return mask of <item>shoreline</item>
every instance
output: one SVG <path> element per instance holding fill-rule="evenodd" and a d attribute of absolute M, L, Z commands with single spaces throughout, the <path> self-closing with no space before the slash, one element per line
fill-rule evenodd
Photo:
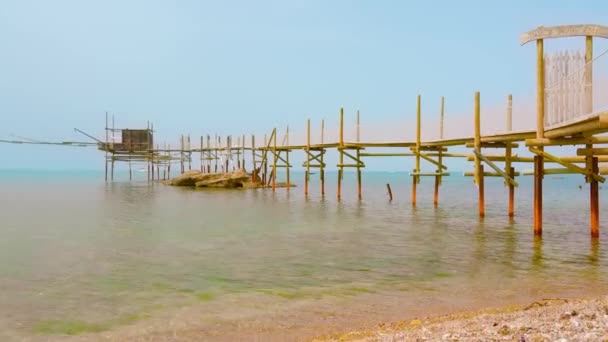
<path fill-rule="evenodd" d="M 473 311 L 465 311 L 452 314 L 427 316 L 420 318 L 380 324 L 375 328 L 321 336 L 310 339 L 315 342 L 328 341 L 428 341 L 432 340 L 453 341 L 492 341 L 496 340 L 521 341 L 608 341 L 608 294 L 599 297 L 585 298 L 544 298 L 526 305 L 512 305 Z"/>

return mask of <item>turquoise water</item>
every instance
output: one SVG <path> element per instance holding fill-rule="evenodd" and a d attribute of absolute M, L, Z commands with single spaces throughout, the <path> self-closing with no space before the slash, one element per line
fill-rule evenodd
<path fill-rule="evenodd" d="M 0 170 L 0 338 L 7 339 L 60 337 L 67 334 L 125 333 L 140 326 L 152 325 L 162 333 L 163 327 L 153 323 L 169 319 L 184 322 L 183 329 L 212 327 L 217 335 L 200 335 L 208 339 L 255 334 L 307 337 L 418 315 L 501 305 L 551 296 L 582 296 L 605 292 L 608 287 L 608 258 L 604 233 L 598 242 L 589 238 L 588 189 L 581 176 L 546 177 L 544 198 L 545 220 L 543 240 L 534 239 L 532 232 L 531 178 L 520 177 L 520 188 L 516 189 L 516 217 L 512 221 L 506 216 L 507 190 L 499 179 L 486 179 L 486 219 L 477 218 L 477 190 L 469 177 L 447 176 L 440 190 L 440 208 L 432 207 L 432 179 L 424 179 L 419 187 L 417 209 L 410 206 L 410 178 L 404 173 L 364 172 L 363 201 L 357 201 L 354 174 L 346 174 L 342 202 L 335 200 L 335 173 L 327 173 L 327 195 L 320 197 L 317 175 L 312 176 L 311 195 L 305 199 L 302 186 L 286 190 L 201 191 L 146 182 L 141 172 L 129 183 L 127 173 L 117 173 L 117 181 L 105 184 L 102 171 L 46 171 Z M 388 202 L 385 184 L 393 187 L 394 201 Z M 303 174 L 294 172 L 291 180 L 302 185 Z M 601 190 L 601 210 L 608 199 Z M 270 329 L 279 320 L 286 324 Z"/>

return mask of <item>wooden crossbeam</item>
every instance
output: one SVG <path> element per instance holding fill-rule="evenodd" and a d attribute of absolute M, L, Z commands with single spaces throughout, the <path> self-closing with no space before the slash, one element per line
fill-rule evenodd
<path fill-rule="evenodd" d="M 362 163 L 358 164 L 337 164 L 338 167 L 352 167 L 354 168 L 359 167 L 364 167 L 366 166 Z"/>
<path fill-rule="evenodd" d="M 448 176 L 451 174 L 448 172 L 443 172 L 439 173 L 435 172 L 412 172 L 411 171 L 410 176 Z"/>
<path fill-rule="evenodd" d="M 504 142 L 481 142 L 480 145 L 481 148 L 505 148 L 509 146 L 507 145 L 511 145 L 511 147 L 516 148 L 520 146 L 516 143 Z M 476 144 L 472 143 L 466 143 L 465 147 L 470 148 L 474 148 Z"/>
<path fill-rule="evenodd" d="M 605 178 L 601 176 L 576 165 L 570 162 L 565 161 L 559 157 L 553 155 L 541 150 L 534 148 L 530 147 L 529 150 L 533 153 L 538 155 L 542 157 L 553 161 L 577 173 L 592 177 L 596 180 L 603 183 L 605 182 Z"/>
<path fill-rule="evenodd" d="M 483 175 L 487 177 L 499 177 L 503 178 L 503 175 L 496 172 L 484 172 Z M 468 172 L 464 172 L 464 176 L 470 177 L 475 176 L 475 172 L 473 171 L 466 171 Z M 519 172 L 515 172 L 514 176 L 520 176 L 520 174 Z"/>
<path fill-rule="evenodd" d="M 581 149 L 577 149 L 577 155 L 580 156 L 589 156 L 604 155 L 604 156 L 608 155 L 608 148 L 579 148 Z"/>
<path fill-rule="evenodd" d="M 571 145 L 594 144 L 608 144 L 608 136 L 597 136 L 593 137 L 571 138 L 559 138 L 553 139 L 545 138 L 533 139 L 529 139 L 525 140 L 526 146 L 554 146 Z"/>

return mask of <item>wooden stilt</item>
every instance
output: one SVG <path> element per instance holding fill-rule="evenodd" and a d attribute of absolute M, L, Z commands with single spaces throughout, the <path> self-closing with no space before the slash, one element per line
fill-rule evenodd
<path fill-rule="evenodd" d="M 358 199 L 361 200 L 362 198 L 362 174 L 360 166 L 361 162 L 360 161 L 360 151 L 358 148 L 356 152 L 357 162 L 357 173 L 358 193 Z"/>
<path fill-rule="evenodd" d="M 108 135 L 108 112 L 106 112 L 105 119 L 105 180 L 107 183 L 108 179 L 108 153 L 109 145 L 108 140 L 109 142 Z"/>
<path fill-rule="evenodd" d="M 255 137 L 255 135 L 252 135 L 251 138 L 251 146 L 252 156 L 251 154 L 252 160 L 252 183 L 257 184 L 258 175 L 258 171 L 256 159 Z"/>
<path fill-rule="evenodd" d="M 205 172 L 205 166 L 203 164 L 203 137 L 201 134 L 201 172 Z"/>
<path fill-rule="evenodd" d="M 413 176 L 412 179 L 412 194 L 411 192 L 412 200 L 412 206 L 415 207 L 416 205 L 416 194 L 417 188 L 416 190 L 417 185 L 416 180 L 416 176 Z"/>
<path fill-rule="evenodd" d="M 289 156 L 290 152 L 287 148 L 285 151 L 285 164 L 286 164 L 285 168 L 286 172 L 286 176 L 287 192 L 291 191 L 290 190 L 290 167 Z M 286 130 L 286 134 L 285 138 L 286 146 L 289 146 L 289 126 L 287 126 Z"/>
<path fill-rule="evenodd" d="M 478 187 L 479 193 L 479 216 L 483 218 L 485 215 L 485 202 L 484 175 L 484 166 L 480 164 L 480 171 Z"/>
<path fill-rule="evenodd" d="M 417 97 L 416 124 L 416 148 L 415 167 L 412 184 L 412 206 L 416 207 L 416 187 L 419 182 L 420 164 L 420 158 L 421 136 L 421 97 L 419 94 Z"/>
<path fill-rule="evenodd" d="M 192 169 L 192 156 L 191 139 L 189 134 L 187 137 L 187 144 L 188 166 L 188 170 L 191 171 Z"/>
<path fill-rule="evenodd" d="M 339 139 L 339 145 L 338 149 L 339 155 L 339 163 L 338 178 L 337 195 L 337 199 L 341 201 L 341 189 L 343 174 L 343 162 L 344 164 L 343 155 L 343 148 L 344 144 L 343 135 L 343 108 L 340 108 L 340 116 Z"/>
<path fill-rule="evenodd" d="M 277 153 L 276 149 L 277 145 L 277 137 L 276 130 L 275 128 L 275 133 L 273 136 L 273 159 L 272 178 L 272 188 L 273 192 L 275 191 L 276 187 L 276 173 L 277 157 Z"/>
<path fill-rule="evenodd" d="M 542 194 L 543 162 L 543 157 L 536 155 L 534 158 L 534 216 L 534 235 L 538 236 L 542 236 Z"/>
<path fill-rule="evenodd" d="M 132 178 L 132 168 L 131 161 L 129 161 L 129 179 L 131 182 Z"/>
<path fill-rule="evenodd" d="M 391 188 L 389 183 L 386 184 L 386 185 L 389 198 L 389 201 L 392 201 L 393 200 L 393 196 Z"/>
<path fill-rule="evenodd" d="M 434 208 L 438 207 L 439 193 L 439 187 L 441 183 L 442 179 L 440 174 L 443 172 L 440 166 L 436 171 L 438 175 L 435 176 L 434 193 Z M 444 138 L 444 98 L 442 95 L 440 103 L 440 129 L 439 136 L 442 141 Z M 439 149 L 438 156 L 438 164 L 443 166 L 443 151 Z"/>
<path fill-rule="evenodd" d="M 599 238 L 599 185 L 597 180 L 591 177 L 590 188 L 590 231 L 592 238 Z M 598 157 L 592 157 L 592 166 L 593 174 L 599 173 L 598 162 Z"/>
<path fill-rule="evenodd" d="M 544 51 L 544 44 L 543 39 L 538 39 L 537 42 L 537 97 L 537 131 L 536 136 L 538 140 L 544 138 L 545 97 L 545 74 Z M 535 169 L 534 176 L 534 236 L 542 236 L 542 182 L 544 174 L 544 157 L 537 155 L 534 158 Z M 537 148 L 542 151 L 543 147 L 541 146 Z"/>
<path fill-rule="evenodd" d="M 286 157 L 285 158 L 286 167 L 285 165 L 286 173 L 286 179 L 287 191 L 289 192 L 291 187 L 290 184 L 290 171 L 289 156 L 290 152 L 287 150 L 285 152 Z"/>
<path fill-rule="evenodd" d="M 474 106 L 474 137 L 475 159 L 475 180 L 478 186 L 479 193 L 478 206 L 479 216 L 484 218 L 485 214 L 485 200 L 484 177 L 484 170 L 483 165 L 479 156 L 481 153 L 480 112 L 480 93 L 476 91 L 475 95 Z"/>
<path fill-rule="evenodd" d="M 508 216 L 510 217 L 514 217 L 514 208 L 515 192 L 514 194 L 515 187 L 514 185 L 510 183 L 509 186 L 509 193 L 508 212 Z M 512 179 L 515 179 L 515 169 L 511 166 L 510 169 L 509 174 Z"/>
<path fill-rule="evenodd" d="M 305 196 L 308 196 L 309 190 L 309 186 L 310 164 L 310 119 L 308 119 L 307 122 L 307 135 L 306 156 L 306 161 L 305 182 Z"/>
<path fill-rule="evenodd" d="M 324 196 L 325 194 L 325 180 L 324 163 L 324 159 L 325 149 L 322 149 L 320 158 L 321 164 L 320 171 L 321 191 L 321 195 Z M 324 142 L 324 119 L 322 119 L 321 126 L 321 144 L 325 143 Z"/>
<path fill-rule="evenodd" d="M 111 179 L 113 182 L 114 178 L 114 158 L 112 155 L 111 168 Z"/>
<path fill-rule="evenodd" d="M 229 167 L 229 163 L 231 155 L 231 136 L 227 136 L 226 139 L 226 152 L 227 150 L 226 156 L 224 172 L 226 173 L 230 172 Z"/>
<path fill-rule="evenodd" d="M 440 180 L 440 176 L 436 175 L 438 176 L 435 176 L 434 190 L 434 207 L 438 207 L 439 189 Z M 442 172 L 440 171 L 442 170 L 437 170 L 438 173 Z"/>
<path fill-rule="evenodd" d="M 180 170 L 181 174 L 183 174 L 185 170 L 184 163 L 184 137 L 185 136 L 181 135 L 180 140 Z"/>
<path fill-rule="evenodd" d="M 211 173 L 211 154 L 210 139 L 210 135 L 207 135 L 207 157 L 208 157 L 206 162 L 207 168 L 207 173 Z"/>
<path fill-rule="evenodd" d="M 266 158 L 264 161 L 264 168 L 262 180 L 264 185 L 268 185 L 268 161 Z M 268 143 L 267 135 L 265 133 L 264 138 L 264 146 L 267 147 L 269 146 Z"/>
<path fill-rule="evenodd" d="M 246 171 L 245 159 L 245 135 L 242 135 L 242 143 L 241 147 L 242 151 L 242 162 L 241 160 L 242 169 Z"/>
<path fill-rule="evenodd" d="M 170 179 L 171 177 L 171 158 L 169 158 L 167 166 L 167 178 Z M 171 150 L 170 144 L 168 144 L 167 149 L 170 150 Z M 168 152 L 168 157 L 171 157 L 171 152 Z"/>

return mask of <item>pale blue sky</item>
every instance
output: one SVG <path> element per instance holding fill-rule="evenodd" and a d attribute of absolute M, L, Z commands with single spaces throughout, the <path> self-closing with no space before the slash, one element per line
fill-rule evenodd
<path fill-rule="evenodd" d="M 394 133 L 400 130 L 407 131 L 405 137 L 413 136 L 415 94 L 422 93 L 425 112 L 436 112 L 439 96 L 446 96 L 447 116 L 450 112 L 470 115 L 473 91 L 481 90 L 484 105 L 497 106 L 511 92 L 516 100 L 534 95 L 534 46 L 519 47 L 518 35 L 539 25 L 592 23 L 608 24 L 608 1 L 239 1 L 53 1 L 3 0 L 0 4 L 0 140 L 13 134 L 46 140 L 87 140 L 71 131 L 74 126 L 102 137 L 105 110 L 115 114 L 118 126 L 142 127 L 150 119 L 159 131 L 158 140 L 175 143 L 182 132 L 197 137 L 206 133 L 263 135 L 276 126 L 291 125 L 295 140 L 310 116 L 316 126 L 322 117 L 327 119 L 328 130 L 335 130 L 339 106 L 344 106 L 352 124 L 356 108 L 362 111 L 362 136 L 367 140 L 382 140 L 382 124 Z M 93 150 L 61 147 L 37 147 L 0 144 L 1 167 L 103 168 L 102 153 Z M 409 160 L 370 160 L 369 169 L 410 170 Z M 606 47 L 606 43 L 598 41 L 597 52 Z"/>

